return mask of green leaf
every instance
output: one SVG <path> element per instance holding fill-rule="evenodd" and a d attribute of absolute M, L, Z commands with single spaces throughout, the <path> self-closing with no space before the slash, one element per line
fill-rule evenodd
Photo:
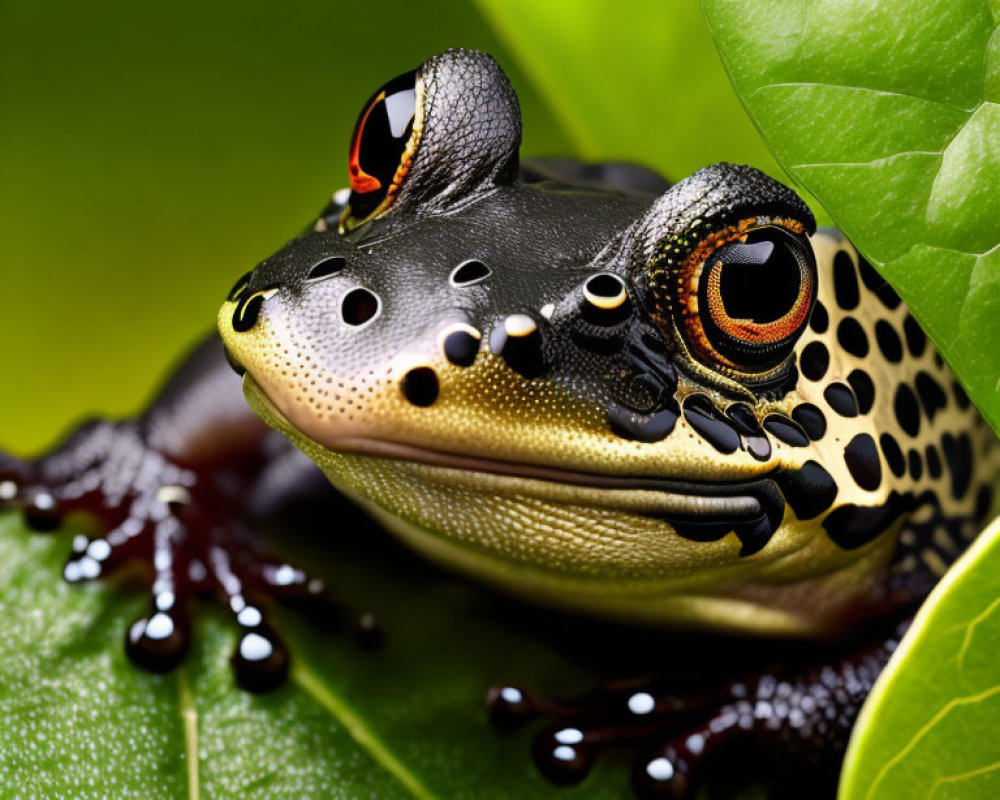
<path fill-rule="evenodd" d="M 909 632 L 876 684 L 858 720 L 842 774 L 840 800 L 879 800 L 883 798 L 906 798 L 910 800 L 984 800 L 1000 797 L 1000 742 L 995 735 L 1000 714 L 1000 582 L 1000 520 L 995 521 L 942 580 L 920 610 Z"/>
<path fill-rule="evenodd" d="M 583 158 L 632 160 L 653 166 L 675 181 L 706 165 L 723 160 L 749 163 L 776 174 L 777 166 L 745 116 L 714 53 L 711 38 L 696 0 L 637 0 L 624 5 L 616 0 L 547 0 L 477 0 L 480 6 L 536 87 L 549 102 Z"/>
<path fill-rule="evenodd" d="M 905 299 L 995 429 L 1000 429 L 1000 348 L 993 345 L 1000 337 L 1000 191 L 1000 6 L 987 0 L 900 0 L 890 3 L 860 3 L 849 0 L 771 0 L 755 3 L 703 0 L 703 7 L 734 87 L 783 168 L 813 195 Z"/>
<path fill-rule="evenodd" d="M 278 620 L 295 659 L 290 683 L 274 693 L 256 697 L 234 687 L 228 661 L 236 631 L 217 613 L 202 614 L 193 655 L 175 674 L 149 675 L 126 661 L 121 643 L 125 626 L 145 610 L 143 592 L 97 584 L 74 588 L 59 577 L 73 531 L 49 537 L 24 531 L 16 515 L 0 515 L 0 641 L 5 642 L 0 667 L 0 715 L 6 723 L 0 742 L 0 796 L 154 798 L 500 798 L 544 796 L 555 790 L 539 775 L 530 758 L 531 730 L 502 736 L 487 723 L 484 699 L 486 688 L 496 680 L 514 680 L 549 691 L 585 689 L 593 679 L 545 642 L 507 623 L 474 587 L 451 580 L 407 557 L 363 556 L 311 547 L 312 563 L 331 563 L 325 573 L 340 591 L 376 613 L 390 634 L 383 651 L 363 651 L 346 635 L 325 635 L 287 613 Z M 614 757 L 602 759 L 582 786 L 558 792 L 560 798 L 627 798 L 628 763 Z"/>

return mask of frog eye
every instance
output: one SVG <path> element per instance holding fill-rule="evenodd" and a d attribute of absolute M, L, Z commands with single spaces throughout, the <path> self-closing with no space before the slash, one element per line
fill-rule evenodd
<path fill-rule="evenodd" d="M 356 224 L 384 209 L 392 202 L 408 169 L 419 138 L 419 126 L 417 122 L 417 73 L 411 71 L 385 84 L 367 102 L 357 121 L 350 145 L 348 164 L 351 190 L 346 217 Z"/>
<path fill-rule="evenodd" d="M 816 270 L 811 248 L 805 237 L 777 226 L 766 226 L 747 231 L 730 239 L 719 237 L 724 243 L 709 252 L 706 258 L 691 258 L 681 271 L 677 302 L 678 320 L 692 355 L 706 365 L 735 376 L 752 376 L 770 372 L 785 363 L 808 320 L 816 296 Z"/>

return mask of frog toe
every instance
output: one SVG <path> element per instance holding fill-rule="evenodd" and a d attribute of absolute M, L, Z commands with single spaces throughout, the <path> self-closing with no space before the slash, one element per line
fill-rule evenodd
<path fill-rule="evenodd" d="M 500 728 L 515 728 L 542 717 L 550 723 L 535 736 L 532 747 L 535 763 L 551 782 L 562 785 L 583 781 L 598 758 L 609 749 L 627 749 L 635 753 L 631 780 L 637 797 L 686 799 L 698 790 L 709 769 L 742 751 L 768 750 L 781 755 L 783 770 L 789 766 L 788 757 L 811 768 L 837 768 L 859 709 L 906 628 L 905 621 L 886 633 L 856 644 L 834 659 L 817 652 L 817 663 L 787 663 L 702 692 L 679 693 L 662 675 L 606 683 L 579 698 L 544 697 L 512 684 L 497 685 L 488 696 L 491 720 Z"/>

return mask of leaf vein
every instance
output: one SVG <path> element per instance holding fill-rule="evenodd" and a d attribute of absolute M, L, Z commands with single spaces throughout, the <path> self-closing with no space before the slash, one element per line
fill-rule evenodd
<path fill-rule="evenodd" d="M 292 678 L 296 684 L 337 718 L 356 742 L 367 751 L 372 758 L 403 784 L 413 797 L 423 800 L 435 800 L 435 796 L 421 782 L 378 738 L 373 730 L 367 726 L 360 715 L 344 701 L 333 693 L 299 660 L 295 662 L 292 673 Z"/>
<path fill-rule="evenodd" d="M 870 87 L 814 81 L 789 81 L 787 82 L 777 82 L 761 86 L 751 92 L 747 98 L 751 98 L 760 93 L 773 88 L 821 87 L 850 90 L 885 96 L 901 97 L 919 101 L 971 114 L 975 110 L 975 106 L 968 108 L 943 101 L 909 93 Z"/>
<path fill-rule="evenodd" d="M 1000 684 L 976 694 L 954 698 L 950 700 L 943 706 L 923 725 L 919 728 L 902 749 L 882 765 L 876 774 L 865 795 L 867 800 L 876 796 L 876 789 L 886 777 L 891 769 L 906 757 L 933 728 L 952 711 L 959 707 L 980 702 L 1000 693 Z"/>
<path fill-rule="evenodd" d="M 983 775 L 1000 769 L 1000 760 L 987 765 L 960 773 L 942 778 L 937 778 L 932 785 L 928 796 L 928 800 L 934 796 L 940 786 L 956 783 Z"/>

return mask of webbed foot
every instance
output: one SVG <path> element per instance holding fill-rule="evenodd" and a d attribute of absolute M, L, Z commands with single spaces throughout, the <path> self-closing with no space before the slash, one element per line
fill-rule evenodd
<path fill-rule="evenodd" d="M 102 533 L 91 537 L 78 534 L 62 574 L 71 583 L 97 579 L 140 566 L 151 590 L 150 612 L 130 625 L 125 636 L 125 650 L 134 662 L 151 671 L 166 672 L 180 664 L 188 652 L 191 636 L 189 602 L 194 595 L 212 597 L 227 609 L 241 633 L 231 660 L 239 686 L 259 693 L 282 684 L 289 670 L 289 653 L 266 615 L 272 599 L 298 607 L 323 626 L 341 627 L 346 613 L 331 598 L 323 582 L 268 552 L 253 533 L 244 511 L 246 497 L 260 481 L 263 462 L 231 468 L 179 465 L 148 444 L 138 423 L 94 421 L 81 426 L 53 452 L 31 462 L 0 453 L 0 509 L 21 509 L 29 526 L 38 531 L 56 530 L 66 516 L 82 511 L 95 518 Z"/>
<path fill-rule="evenodd" d="M 515 728 L 537 718 L 549 719 L 549 724 L 534 736 L 533 756 L 544 776 L 556 784 L 574 784 L 584 779 L 601 753 L 612 747 L 626 747 L 634 753 L 632 781 L 637 796 L 645 798 L 688 798 L 699 788 L 707 764 L 714 764 L 720 750 L 740 742 L 800 756 L 814 763 L 839 763 L 859 709 L 906 627 L 901 625 L 889 638 L 851 652 L 847 657 L 809 668 L 782 668 L 727 683 L 715 690 L 683 696 L 671 691 L 661 678 L 649 677 L 605 683 L 592 693 L 578 698 L 542 697 L 516 685 L 494 685 L 487 698 L 492 722 L 502 728 Z"/>

